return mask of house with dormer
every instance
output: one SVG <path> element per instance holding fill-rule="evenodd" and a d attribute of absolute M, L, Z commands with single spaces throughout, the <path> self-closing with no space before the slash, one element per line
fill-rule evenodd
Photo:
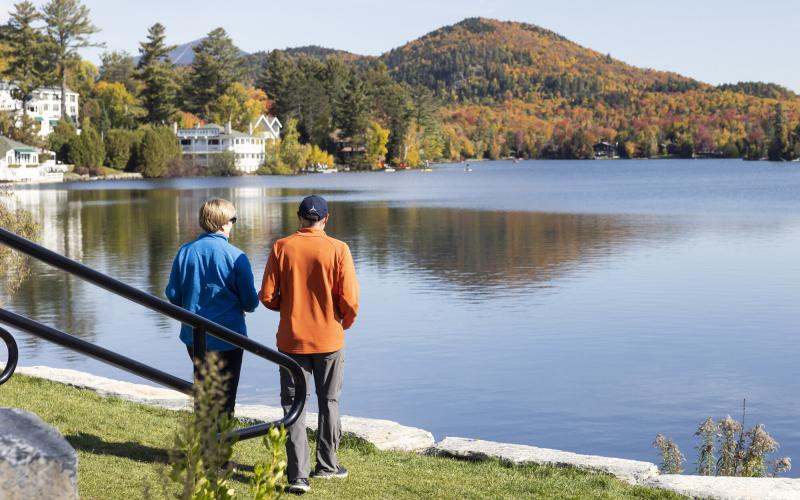
<path fill-rule="evenodd" d="M 232 129 L 230 122 L 225 126 L 212 123 L 191 128 L 179 128 L 175 125 L 174 130 L 182 150 L 183 158 L 196 166 L 207 168 L 211 166 L 215 156 L 225 152 L 232 152 L 235 156 L 235 165 L 238 170 L 244 173 L 252 173 L 265 163 L 265 149 L 267 141 L 279 138 L 281 125 L 277 118 L 261 115 L 259 119 L 249 125 L 247 132 L 236 131 Z"/>

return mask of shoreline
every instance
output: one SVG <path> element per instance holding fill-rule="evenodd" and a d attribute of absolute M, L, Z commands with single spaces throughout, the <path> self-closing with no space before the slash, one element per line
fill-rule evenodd
<path fill-rule="evenodd" d="M 470 460 L 498 459 L 502 462 L 515 465 L 533 464 L 575 468 L 582 471 L 607 473 L 631 484 L 665 489 L 693 497 L 721 499 L 783 499 L 800 498 L 800 479 L 784 478 L 745 478 L 660 474 L 655 463 L 610 457 L 580 454 L 559 450 L 457 437 L 445 437 L 437 442 L 429 431 L 402 425 L 393 421 L 348 416 L 342 415 L 342 431 L 372 443 L 378 449 L 452 457 Z M 93 391 L 104 397 L 114 397 L 135 403 L 172 410 L 191 410 L 190 398 L 174 390 L 102 377 L 75 370 L 37 366 L 25 367 L 19 366 L 16 373 Z M 250 405 L 236 404 L 236 417 L 257 421 L 273 421 L 283 416 L 281 408 L 262 405 Z M 308 412 L 307 427 L 315 431 L 316 414 Z"/>
<path fill-rule="evenodd" d="M 610 158 L 604 157 L 576 159 L 554 158 L 534 158 L 530 159 L 501 158 L 496 160 L 486 159 L 469 159 L 434 162 L 430 166 L 448 166 L 473 163 L 498 162 L 509 162 L 514 163 L 535 161 L 549 162 L 576 161 L 580 162 L 607 161 L 621 162 L 630 161 L 656 161 L 673 160 L 696 161 L 739 161 L 749 163 L 763 163 L 783 164 L 800 163 L 800 159 L 789 161 L 771 161 L 765 158 L 753 160 L 745 158 L 731 158 L 703 157 L 683 158 L 675 156 L 658 156 L 646 158 Z M 146 178 L 137 172 L 122 172 L 105 176 L 71 175 L 59 181 L 45 179 L 29 181 L 0 181 L 0 186 L 6 186 L 57 185 L 65 183 L 106 181 L 123 181 L 177 179 L 225 178 L 228 176 L 198 176 Z M 294 174 L 267 174 L 245 173 L 233 177 L 297 177 L 317 174 L 317 172 L 299 172 Z M 373 170 L 365 169 L 363 170 L 340 170 L 335 173 L 356 173 L 383 172 L 382 169 Z M 397 169 L 403 171 L 424 171 L 424 167 Z"/>

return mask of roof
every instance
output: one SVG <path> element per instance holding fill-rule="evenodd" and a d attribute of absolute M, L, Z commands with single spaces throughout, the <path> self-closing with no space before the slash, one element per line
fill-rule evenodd
<path fill-rule="evenodd" d="M 9 90 L 18 88 L 15 82 L 7 80 L 0 80 L 0 90 Z M 60 91 L 61 90 L 60 86 L 52 85 L 43 86 L 38 87 L 33 91 Z M 78 93 L 66 86 L 65 91 L 68 93 L 72 93 L 76 94 Z"/>
<path fill-rule="evenodd" d="M 210 123 L 205 125 L 187 129 L 181 128 L 178 132 L 178 136 L 181 137 L 190 136 L 190 134 L 184 132 L 192 130 L 213 129 L 217 129 L 221 132 L 214 138 L 229 138 L 233 137 L 242 138 L 240 137 L 249 138 L 260 138 L 259 136 L 233 130 L 230 133 L 226 132 L 226 127 L 224 127 L 214 123 Z"/>
<path fill-rule="evenodd" d="M 271 130 L 276 122 L 278 126 L 280 128 L 284 127 L 278 118 L 270 115 L 261 114 L 255 123 L 254 128 L 257 128 L 263 121 Z"/>
<path fill-rule="evenodd" d="M 0 135 L 0 156 L 4 156 L 11 150 L 22 152 L 35 152 L 39 150 L 33 147 L 11 139 L 7 137 Z"/>

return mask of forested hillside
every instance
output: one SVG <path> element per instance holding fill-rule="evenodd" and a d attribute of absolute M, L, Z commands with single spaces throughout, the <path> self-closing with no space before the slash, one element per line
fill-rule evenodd
<path fill-rule="evenodd" d="M 393 78 L 406 84 L 422 86 L 432 91 L 440 104 L 445 136 L 458 144 L 447 148 L 449 157 L 479 155 L 494 157 L 507 155 L 565 157 L 589 157 L 592 143 L 601 140 L 618 143 L 621 156 L 654 156 L 660 154 L 765 157 L 772 143 L 777 156 L 796 157 L 800 101 L 794 93 L 773 83 L 748 82 L 714 87 L 674 73 L 637 68 L 611 57 L 580 46 L 552 32 L 527 24 L 473 18 L 424 36 L 382 56 Z"/>

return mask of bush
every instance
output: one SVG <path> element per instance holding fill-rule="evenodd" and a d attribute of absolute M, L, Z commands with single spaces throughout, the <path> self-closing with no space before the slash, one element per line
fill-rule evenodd
<path fill-rule="evenodd" d="M 137 137 L 133 131 L 122 129 L 111 129 L 106 134 L 104 143 L 106 152 L 106 164 L 110 167 L 119 170 L 123 170 L 127 168 L 132 156 L 132 151 L 136 143 Z"/>
<path fill-rule="evenodd" d="M 180 158 L 182 153 L 181 149 L 174 134 L 170 128 L 159 126 L 153 127 L 145 126 L 141 140 L 138 145 L 136 159 L 138 163 L 137 167 L 144 176 L 150 178 L 163 177 L 167 174 L 170 161 Z"/>
<path fill-rule="evenodd" d="M 69 161 L 77 166 L 88 167 L 101 167 L 105 159 L 105 147 L 98 133 L 87 121 L 84 125 L 80 135 L 72 138 L 67 145 L 69 149 L 68 154 Z"/>
<path fill-rule="evenodd" d="M 765 431 L 763 424 L 758 424 L 745 433 L 743 424 L 728 416 L 716 423 L 712 418 L 706 419 L 694 434 L 700 438 L 697 473 L 704 476 L 774 477 L 791 469 L 791 459 L 787 457 L 765 462 L 766 457 L 777 450 L 780 444 Z M 682 467 L 683 457 L 677 445 L 671 440 L 658 435 L 653 445 L 660 449 L 662 458 L 660 469 L 664 473 L 679 474 L 683 471 Z M 743 407 L 742 423 L 746 412 Z"/>
<path fill-rule="evenodd" d="M 208 170 L 208 175 L 213 176 L 229 177 L 230 176 L 238 176 L 242 174 L 236 167 L 236 155 L 231 151 L 227 151 L 213 155 Z"/>
<path fill-rule="evenodd" d="M 179 498 L 195 500 L 206 499 L 225 500 L 235 498 L 236 492 L 230 487 L 230 479 L 236 471 L 230 461 L 236 439 L 231 433 L 234 429 L 235 420 L 223 410 L 225 378 L 222 373 L 223 364 L 217 353 L 207 352 L 205 362 L 195 361 L 200 375 L 195 378 L 193 390 L 194 402 L 194 413 L 186 418 L 175 436 L 175 447 L 170 453 L 171 469 L 169 478 L 183 488 Z M 287 438 L 286 428 L 271 427 L 262 442 L 267 452 L 266 459 L 255 464 L 253 477 L 250 485 L 253 500 L 270 500 L 280 498 L 285 486 L 286 457 L 284 449 Z"/>
<path fill-rule="evenodd" d="M 166 176 L 171 178 L 184 177 L 197 177 L 206 175 L 205 169 L 197 166 L 192 162 L 182 158 L 177 158 L 169 162 Z"/>
<path fill-rule="evenodd" d="M 47 138 L 47 147 L 56 154 L 56 160 L 65 163 L 69 162 L 69 143 L 78 136 L 75 128 L 70 121 L 60 120 Z"/>
<path fill-rule="evenodd" d="M 13 251 L 7 246 L 0 244 L 0 283 L 6 293 L 0 295 L 0 305 L 3 295 L 7 297 L 13 295 L 25 279 L 29 273 L 27 260 L 23 254 Z M 34 221 L 31 213 L 21 209 L 13 210 L 6 206 L 3 199 L 0 199 L 0 227 L 13 232 L 26 239 L 35 239 L 39 232 L 39 226 Z M 0 194 L 0 198 L 11 195 L 10 190 L 8 194 L 4 193 Z"/>

